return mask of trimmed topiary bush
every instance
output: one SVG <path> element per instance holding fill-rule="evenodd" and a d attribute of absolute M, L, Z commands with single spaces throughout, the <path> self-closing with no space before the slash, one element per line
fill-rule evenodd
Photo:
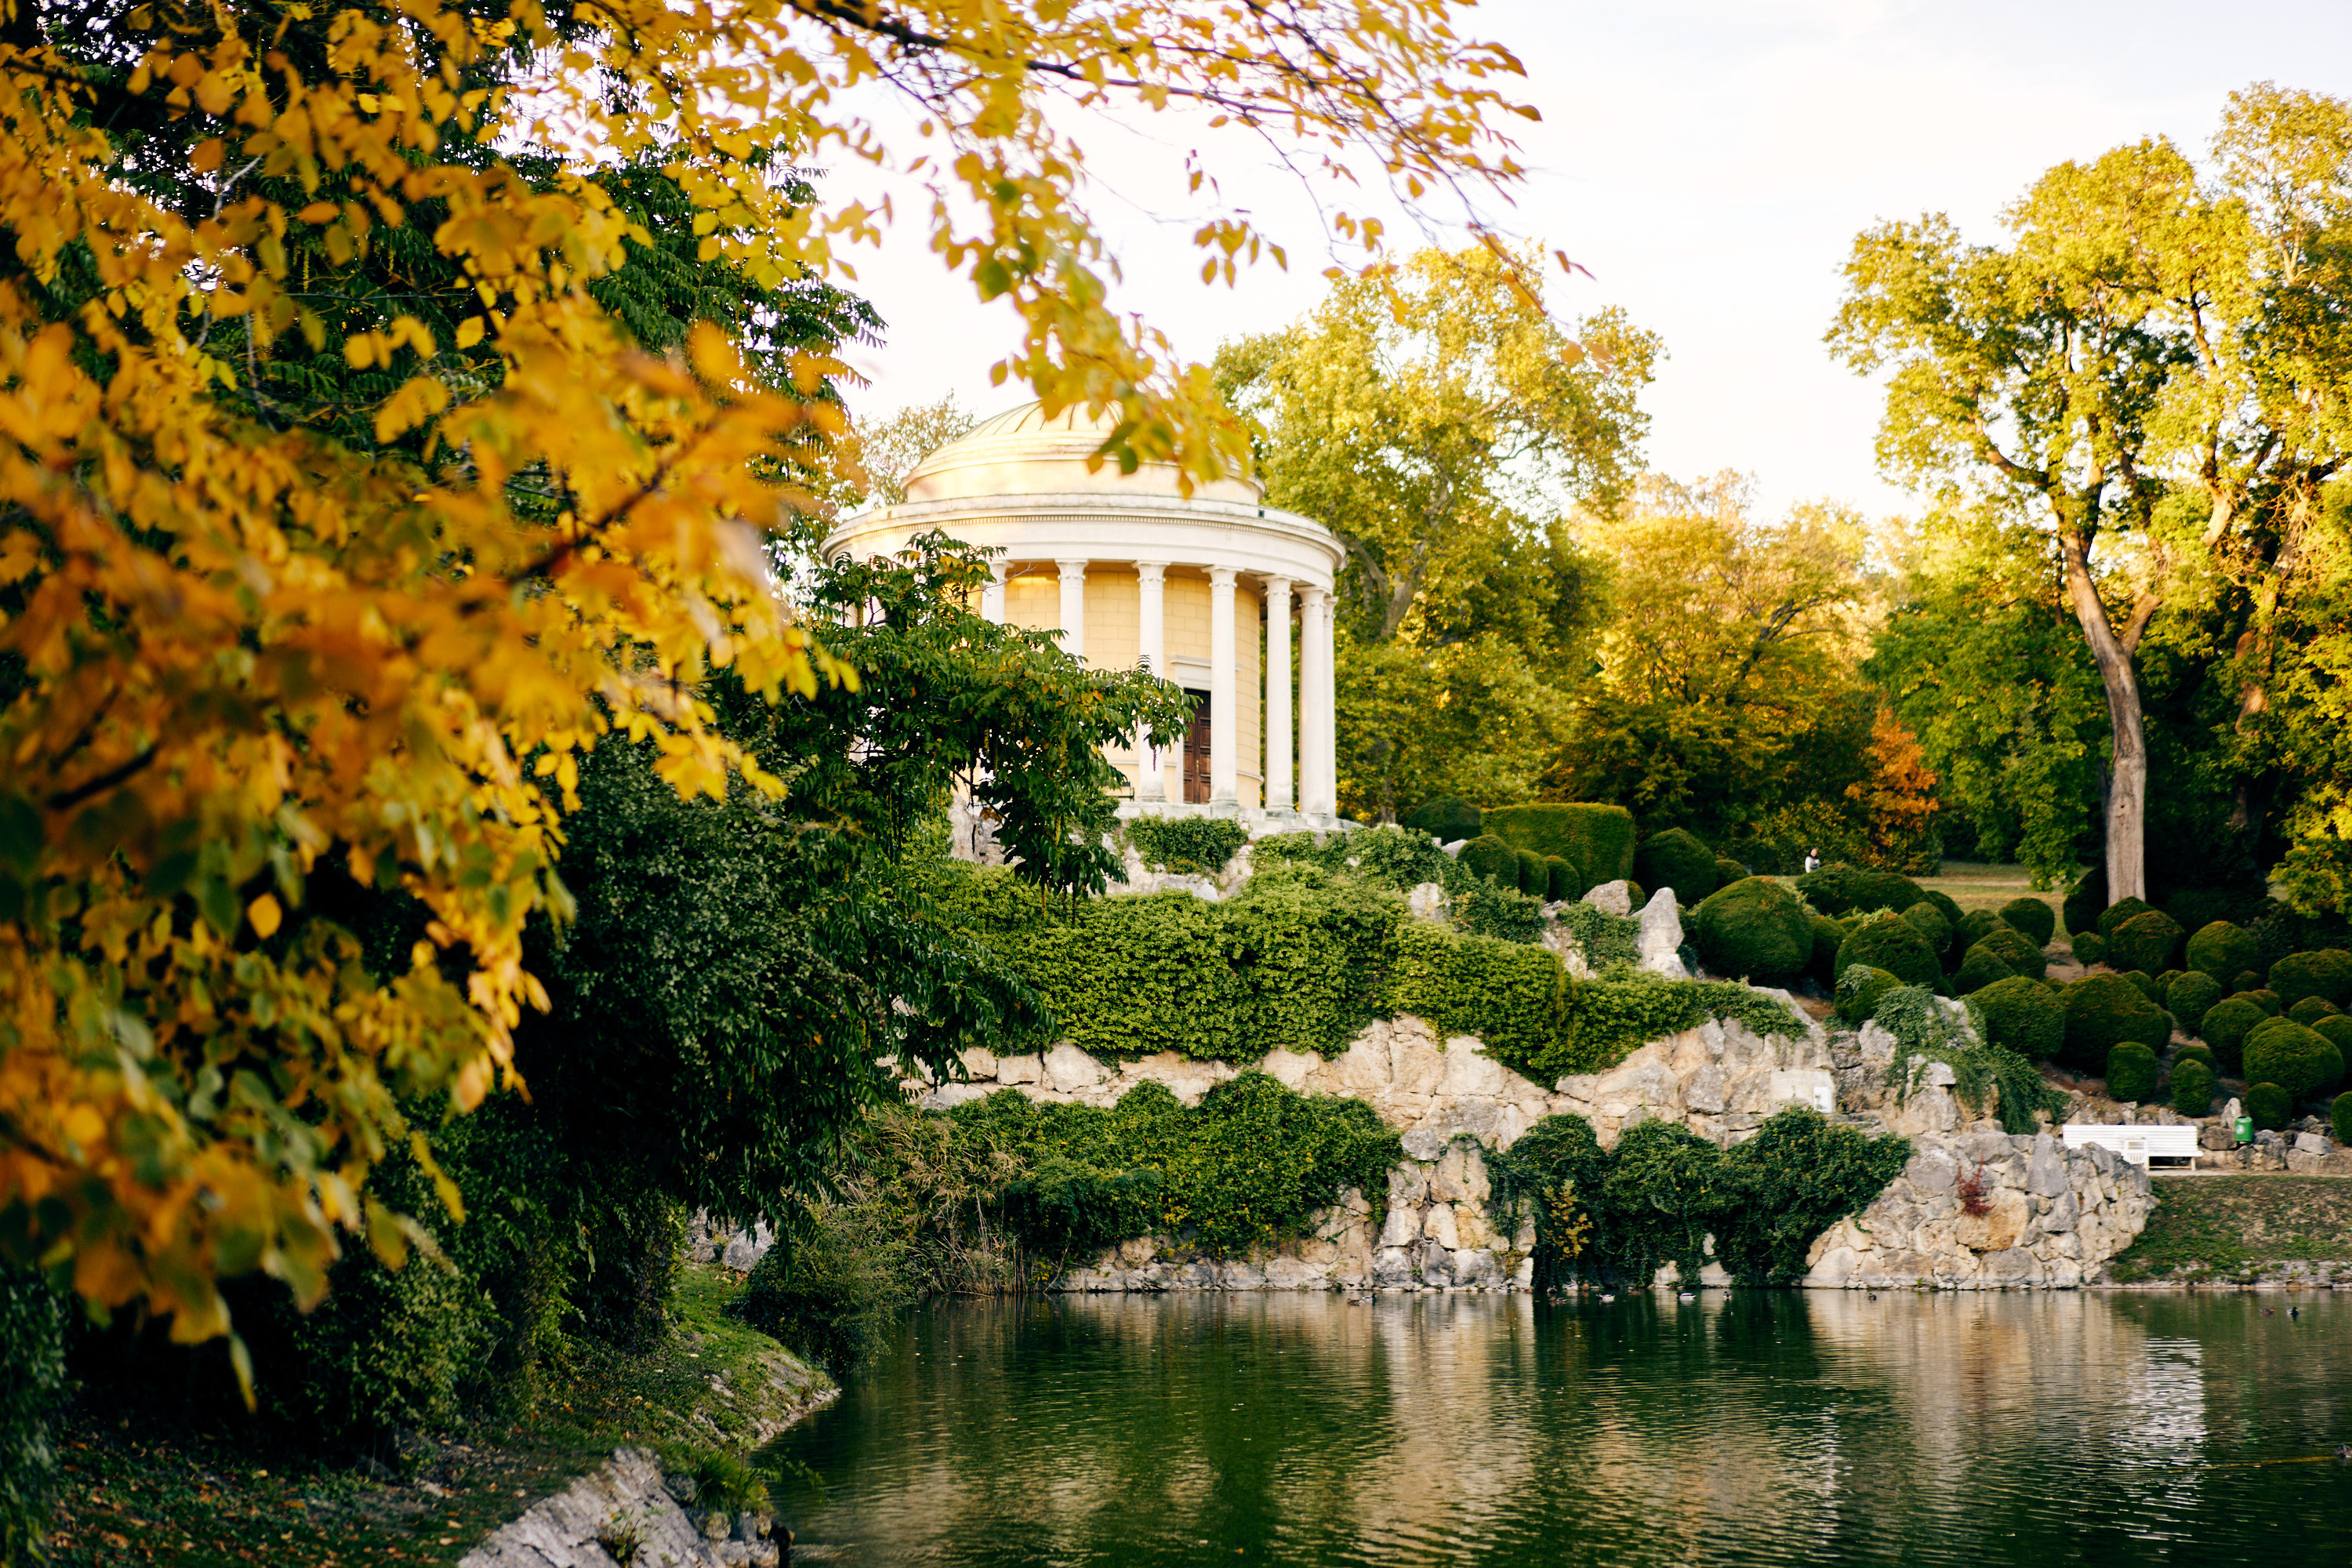
<path fill-rule="evenodd" d="M 2288 954 L 2270 966 L 2266 988 L 2276 994 L 2283 1007 L 2290 1007 L 2308 996 L 2319 996 L 2340 1005 L 2352 998 L 2352 952 L 2330 949 Z"/>
<path fill-rule="evenodd" d="M 2109 1097 L 2118 1101 L 2137 1103 L 2148 1100 L 2156 1090 L 2160 1072 L 2156 1053 L 2144 1045 L 2128 1040 L 2111 1048 L 2106 1058 L 2105 1077 Z"/>
<path fill-rule="evenodd" d="M 1811 917 L 1812 938 L 1812 952 L 1807 967 L 1807 974 L 1825 990 L 1833 986 L 1835 980 L 1835 958 L 1846 934 L 1837 922 L 1825 916 L 1816 914 Z"/>
<path fill-rule="evenodd" d="M 1584 890 L 1573 886 L 1577 879 L 1576 869 L 1571 863 L 1557 855 L 1544 858 L 1547 880 L 1544 897 L 1550 901 L 1561 901 L 1578 899 Z"/>
<path fill-rule="evenodd" d="M 1248 838 L 1247 827 L 1235 819 L 1203 816 L 1175 818 L 1143 816 L 1128 823 L 1126 832 L 1130 844 L 1148 865 L 1175 873 L 1216 875 L 1222 873 Z"/>
<path fill-rule="evenodd" d="M 2258 1128 L 2276 1131 L 2284 1126 L 2294 1111 L 2294 1099 L 2284 1087 L 2273 1083 L 2260 1082 L 2252 1086 L 2243 1102 L 2244 1110 Z"/>
<path fill-rule="evenodd" d="M 2144 972 L 2135 970 L 2124 972 L 2124 977 L 2133 983 L 2148 1000 L 2160 1007 L 2164 1005 L 2164 994 L 2162 987 L 2154 977 Z"/>
<path fill-rule="evenodd" d="M 2321 1018 L 2340 1014 L 2343 1010 L 2325 998 L 2318 996 L 2307 996 L 2285 1008 L 2285 1016 L 2307 1026 L 2315 1024 Z"/>
<path fill-rule="evenodd" d="M 1636 837 L 1634 818 L 1625 807 L 1611 805 L 1571 803 L 1549 803 L 1494 808 L 1482 814 L 1483 831 L 1541 856 L 1557 855 L 1575 865 L 1581 880 L 1580 893 L 1600 884 L 1633 877 Z"/>
<path fill-rule="evenodd" d="M 2140 915 L 2154 911 L 2154 907 L 2144 900 L 2135 898 L 2127 898 L 2112 903 L 2096 916 L 2095 928 L 2101 937 L 2112 943 L 2116 930 L 2125 922 Z"/>
<path fill-rule="evenodd" d="M 1401 826 L 1427 832 L 1443 844 L 1478 837 L 1482 831 L 1482 814 L 1479 808 L 1456 796 L 1439 796 L 1424 803 L 1401 820 Z"/>
<path fill-rule="evenodd" d="M 1837 1015 L 1843 1022 L 1859 1026 L 1874 1014 L 1879 1002 L 1887 993 L 1899 987 L 1903 983 L 1897 976 L 1865 964 L 1848 965 L 1837 977 L 1835 987 L 1835 1005 Z"/>
<path fill-rule="evenodd" d="M 2191 1117 L 2203 1117 L 2210 1114 L 2215 1089 L 2215 1074 L 2209 1065 L 2193 1058 L 2175 1063 L 2171 1076 L 2171 1107 L 2177 1113 Z"/>
<path fill-rule="evenodd" d="M 2298 1101 L 2333 1090 L 2344 1077 L 2345 1058 L 2336 1044 L 2300 1024 L 2280 1019 L 2250 1036 L 2244 1049 L 2245 1074 L 2250 1080 L 2276 1083 Z"/>
<path fill-rule="evenodd" d="M 1958 942 L 1958 933 L 1966 914 L 1952 898 L 1938 890 L 1922 889 L 1922 900 L 1934 906 L 1955 932 L 1956 949 L 1960 945 Z"/>
<path fill-rule="evenodd" d="M 1914 926 L 1895 914 L 1881 914 L 1866 921 L 1846 936 L 1834 964 L 1840 977 L 1850 964 L 1864 963 L 1892 973 L 1907 984 L 1935 986 L 1942 977 L 1941 963 L 1934 950 Z"/>
<path fill-rule="evenodd" d="M 2334 1138 L 2338 1144 L 2352 1144 L 2352 1090 L 2337 1096 L 2332 1104 L 2330 1120 Z"/>
<path fill-rule="evenodd" d="M 2261 1008 L 2241 997 L 2231 997 L 2209 1008 L 2200 1023 L 2199 1034 L 2214 1052 L 2221 1068 L 2234 1072 L 2240 1061 L 2245 1037 L 2269 1016 Z"/>
<path fill-rule="evenodd" d="M 1718 857 L 1716 862 L 1717 886 L 1720 888 L 1746 879 L 1753 874 L 1747 866 L 1727 858 Z"/>
<path fill-rule="evenodd" d="M 2232 994 L 2248 994 L 2263 988 L 2263 976 L 2258 970 L 2249 969 L 2239 973 L 2231 983 L 2229 987 Z"/>
<path fill-rule="evenodd" d="M 2072 954 L 2077 963 L 2087 967 L 2100 963 L 2105 956 L 2105 942 L 2095 932 L 2084 931 L 2074 934 L 2071 941 Z"/>
<path fill-rule="evenodd" d="M 2161 1005 L 2165 996 L 2169 995 L 2169 989 L 2173 983 L 2181 977 L 2185 972 L 2178 968 L 2170 968 L 2158 973 L 2155 977 L 2158 994 L 2158 999 Z"/>
<path fill-rule="evenodd" d="M 1964 947 L 1972 945 L 2000 923 L 1991 911 L 1979 910 L 1967 912 L 1958 923 L 1959 939 Z"/>
<path fill-rule="evenodd" d="M 1678 902 L 1696 903 L 1704 900 L 1720 885 L 1714 852 L 1696 836 L 1682 828 L 1671 828 L 1642 840 L 1635 856 L 1635 874 L 1648 887 L 1675 889 Z"/>
<path fill-rule="evenodd" d="M 2095 868 L 2069 889 L 2063 900 L 2062 916 L 2065 931 L 2071 934 L 2095 931 L 2097 916 L 2106 902 L 2106 885 L 2103 868 Z"/>
<path fill-rule="evenodd" d="M 2020 897 L 2006 903 L 1997 911 L 1999 919 L 2025 935 L 2038 947 L 2047 945 L 2054 937 L 2056 918 L 2045 900 L 2030 897 Z"/>
<path fill-rule="evenodd" d="M 1460 863 L 1479 875 L 1497 884 L 1516 889 L 1518 884 L 1518 864 L 1516 852 L 1508 843 L 1495 836 L 1486 835 L 1471 839 L 1459 852 Z"/>
<path fill-rule="evenodd" d="M 2352 1063 L 2352 1016 L 2337 1014 L 2321 1019 L 2309 1026 L 2315 1032 L 2334 1044 L 2345 1054 L 2347 1063 Z"/>
<path fill-rule="evenodd" d="M 2252 968 L 2258 962 L 2259 947 L 2252 934 L 2228 921 L 2215 921 L 2197 930 L 2189 939 L 2185 948 L 2187 967 L 2207 973 L 2228 987 L 2239 974 Z"/>
<path fill-rule="evenodd" d="M 2043 984 L 2024 976 L 1992 982 L 1969 996 L 1969 1007 L 1982 1021 L 1986 1042 L 2034 1060 L 2050 1059 L 2063 1049 L 2067 1018 L 2063 1000 Z"/>
<path fill-rule="evenodd" d="M 1703 962 L 1717 973 L 1756 981 L 1793 977 L 1805 968 L 1813 952 L 1812 919 L 1792 892 L 1768 878 L 1747 878 L 1717 889 L 1698 906 L 1695 921 L 1695 940 Z"/>
<path fill-rule="evenodd" d="M 2173 1060 L 2177 1063 L 2192 1059 L 2200 1061 L 2209 1068 L 2218 1071 L 2218 1061 L 2211 1047 L 2200 1042 L 2191 1041 L 2176 1046 L 2173 1051 Z"/>
<path fill-rule="evenodd" d="M 1950 988 L 1954 996 L 1967 996 L 1998 981 L 2013 977 L 2014 972 L 1990 948 L 1979 943 L 1969 949 L 1952 979 Z"/>
<path fill-rule="evenodd" d="M 2037 979 L 2044 977 L 2047 971 L 2047 958 L 2024 934 L 2009 926 L 1998 924 L 1975 945 L 1985 948 L 2001 960 L 2013 973 Z"/>
<path fill-rule="evenodd" d="M 1908 879 L 1895 873 L 1862 869 L 1842 862 L 1834 862 L 1796 879 L 1796 890 L 1819 911 L 1837 917 L 1853 912 L 1869 913 L 1879 910 L 1902 910 L 1922 900 L 1921 889 Z"/>
<path fill-rule="evenodd" d="M 2282 1016 L 2284 1011 L 2279 998 L 2274 993 L 2265 988 L 2253 988 L 2240 992 L 2236 994 L 2261 1008 L 2267 1016 L 2275 1017 Z"/>
<path fill-rule="evenodd" d="M 2183 937 L 2180 927 L 2163 912 L 2152 910 L 2116 924 L 2107 934 L 2107 963 L 2120 970 L 2135 970 L 2152 974 L 2171 966 Z"/>
<path fill-rule="evenodd" d="M 1522 847 L 1515 850 L 1517 871 L 1517 886 L 1521 891 L 1538 899 L 1546 897 L 1549 878 L 1545 857 L 1532 850 Z"/>
<path fill-rule="evenodd" d="M 2063 997 L 2067 1017 L 2063 1059 L 2069 1065 L 2087 1073 L 2101 1070 L 2113 1047 L 2129 1040 L 2155 1047 L 2169 1040 L 2171 1019 L 2122 975 L 2092 975 L 2067 987 Z"/>
<path fill-rule="evenodd" d="M 1954 933 L 1950 925 L 1933 904 L 1922 900 L 1901 911 L 1903 918 L 1911 924 L 1926 938 L 1940 958 L 1950 951 Z"/>
<path fill-rule="evenodd" d="M 2200 970 L 2184 971 L 2165 991 L 2164 1005 L 2184 1032 L 2193 1035 L 2201 1033 L 2200 1025 L 2206 1012 L 2223 998 L 2222 986 L 2210 974 Z"/>

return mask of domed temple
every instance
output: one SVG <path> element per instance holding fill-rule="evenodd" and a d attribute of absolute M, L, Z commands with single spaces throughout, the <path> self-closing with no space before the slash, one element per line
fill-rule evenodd
<path fill-rule="evenodd" d="M 905 502 L 853 516 L 824 542 L 826 557 L 892 555 L 929 531 L 997 552 L 981 610 L 992 620 L 1061 633 L 1062 647 L 1096 668 L 1149 668 L 1195 694 L 1195 721 L 1181 750 L 1134 742 L 1106 752 L 1126 779 L 1133 802 L 1122 813 L 1230 815 L 1248 820 L 1303 818 L 1302 826 L 1337 824 L 1331 599 L 1344 550 L 1321 523 L 1265 504 L 1263 486 L 1253 479 L 1224 479 L 1182 495 L 1174 465 L 1146 462 L 1132 475 L 1087 466 L 1114 425 L 1075 407 L 1048 418 L 1035 402 L 990 419 L 927 457 L 908 478 Z M 1297 649 L 1294 732 L 1293 637 Z"/>

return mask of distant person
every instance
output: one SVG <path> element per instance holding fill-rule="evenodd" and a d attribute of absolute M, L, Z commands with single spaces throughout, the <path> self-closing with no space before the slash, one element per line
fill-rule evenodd
<path fill-rule="evenodd" d="M 1804 870 L 1806 874 L 1811 874 L 1818 870 L 1822 863 L 1819 849 L 1816 847 L 1808 849 L 1804 860 Z"/>

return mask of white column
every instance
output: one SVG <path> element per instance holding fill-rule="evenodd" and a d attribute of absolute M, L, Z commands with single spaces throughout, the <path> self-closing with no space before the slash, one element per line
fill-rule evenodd
<path fill-rule="evenodd" d="M 1139 587 L 1139 663 L 1153 675 L 1167 679 L 1164 626 L 1164 562 L 1136 562 Z M 1136 791 L 1138 801 L 1165 801 L 1166 795 L 1163 767 L 1159 750 L 1139 729 L 1134 742 L 1139 768 Z"/>
<path fill-rule="evenodd" d="M 1265 805 L 1269 812 L 1289 812 L 1294 806 L 1291 684 L 1290 625 L 1292 583 L 1284 577 L 1267 579 L 1265 590 L 1267 626 L 1265 665 Z"/>
<path fill-rule="evenodd" d="M 988 563 L 989 580 L 982 588 L 980 613 L 982 618 L 992 623 L 1001 625 L 1005 621 L 1005 583 L 1009 563 L 999 558 Z"/>
<path fill-rule="evenodd" d="M 1085 652 L 1085 581 L 1087 561 L 1063 559 L 1056 562 L 1059 572 L 1060 595 L 1059 626 L 1062 633 L 1061 645 L 1064 651 L 1083 662 Z"/>
<path fill-rule="evenodd" d="M 1331 604 L 1328 591 L 1311 586 L 1302 589 L 1301 707 L 1300 716 L 1302 811 L 1312 817 L 1335 816 L 1336 776 L 1335 731 L 1332 726 L 1332 679 Z"/>
<path fill-rule="evenodd" d="M 1211 805 L 1232 805 L 1236 802 L 1238 739 L 1236 679 L 1235 571 L 1232 567 L 1211 567 Z"/>

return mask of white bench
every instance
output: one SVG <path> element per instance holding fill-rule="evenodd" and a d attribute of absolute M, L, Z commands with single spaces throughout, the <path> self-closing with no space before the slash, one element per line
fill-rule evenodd
<path fill-rule="evenodd" d="M 2062 1131 L 2065 1148 L 2074 1149 L 2094 1144 L 2105 1147 L 2127 1162 L 2147 1169 L 2153 1160 L 2186 1160 L 2193 1172 L 2200 1153 L 2198 1127 L 2194 1125 L 2121 1125 L 2066 1124 Z"/>

